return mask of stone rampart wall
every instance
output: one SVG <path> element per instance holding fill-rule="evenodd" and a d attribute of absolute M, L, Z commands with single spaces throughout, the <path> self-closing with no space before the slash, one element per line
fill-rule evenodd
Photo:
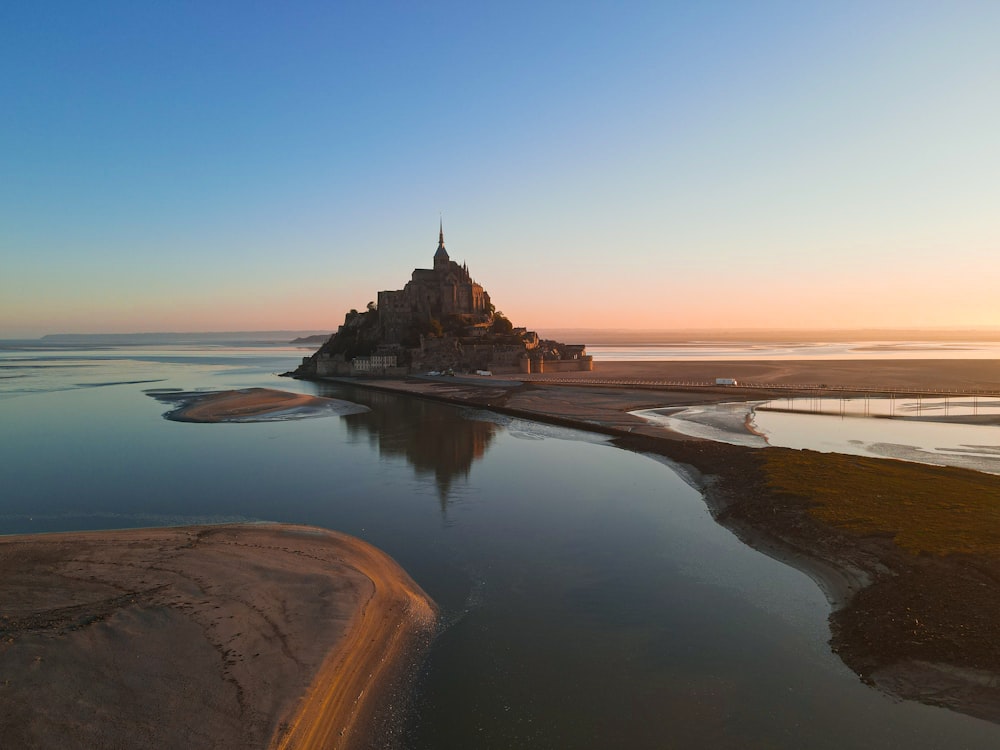
<path fill-rule="evenodd" d="M 523 359 L 520 363 L 520 371 L 524 373 L 549 373 L 579 371 L 593 371 L 593 357 L 588 355 L 577 359 L 559 360 Z"/>

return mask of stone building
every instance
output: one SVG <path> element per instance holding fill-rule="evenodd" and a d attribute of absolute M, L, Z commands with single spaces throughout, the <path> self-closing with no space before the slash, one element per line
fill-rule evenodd
<path fill-rule="evenodd" d="M 445 247 L 443 226 L 439 226 L 439 243 L 430 269 L 415 269 L 403 289 L 378 292 L 378 303 L 361 312 L 351 310 L 338 330 L 311 356 L 306 358 L 294 374 L 304 378 L 342 376 L 400 376 L 410 372 L 442 371 L 471 372 L 480 371 L 538 373 L 593 369 L 593 362 L 583 345 L 569 345 L 540 338 L 535 332 L 516 326 L 495 310 L 488 293 L 471 276 L 467 267 L 451 260 Z"/>
<path fill-rule="evenodd" d="M 423 329 L 432 320 L 459 319 L 466 326 L 488 323 L 493 310 L 488 293 L 472 279 L 467 267 L 451 260 L 446 250 L 442 224 L 439 229 L 439 244 L 433 259 L 433 269 L 413 269 L 410 281 L 400 290 L 378 292 L 379 322 L 382 342 L 393 344 L 402 343 L 411 333 L 414 328 Z"/>

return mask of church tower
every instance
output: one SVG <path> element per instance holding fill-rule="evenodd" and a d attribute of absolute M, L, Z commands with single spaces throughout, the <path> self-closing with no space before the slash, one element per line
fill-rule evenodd
<path fill-rule="evenodd" d="M 434 256 L 434 271 L 442 271 L 447 269 L 450 259 L 445 247 L 443 233 L 443 218 L 439 226 L 439 244 L 436 252 Z"/>

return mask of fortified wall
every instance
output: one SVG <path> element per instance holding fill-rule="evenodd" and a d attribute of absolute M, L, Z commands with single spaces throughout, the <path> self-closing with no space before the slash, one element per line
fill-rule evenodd
<path fill-rule="evenodd" d="M 353 310 L 346 315 L 344 323 L 314 355 L 306 358 L 293 375 L 304 378 L 335 376 L 388 377 L 429 371 L 535 373 L 593 369 L 593 362 L 583 345 L 569 345 L 539 338 L 535 332 L 517 327 L 496 311 L 489 294 L 472 277 L 467 266 L 451 260 L 445 246 L 442 227 L 439 233 L 439 243 L 430 269 L 415 268 L 403 289 L 378 291 L 377 304 L 370 303 L 364 313 Z"/>

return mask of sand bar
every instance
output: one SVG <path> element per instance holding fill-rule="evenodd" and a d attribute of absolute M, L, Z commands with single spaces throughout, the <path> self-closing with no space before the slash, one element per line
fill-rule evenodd
<path fill-rule="evenodd" d="M 72 747 L 299 748 L 346 747 L 363 738 L 365 723 L 386 698 L 386 688 L 434 628 L 435 605 L 391 558 L 363 541 L 339 533 L 307 527 L 263 524 L 191 527 L 0 537 L 0 746 L 25 748 Z"/>
<path fill-rule="evenodd" d="M 354 413 L 367 411 L 366 407 L 339 400 L 266 388 L 250 388 L 246 389 L 211 392 L 188 392 L 148 391 L 150 395 L 166 403 L 180 405 L 164 416 L 174 421 L 212 423 L 258 421 L 278 419 L 294 419 Z"/>

